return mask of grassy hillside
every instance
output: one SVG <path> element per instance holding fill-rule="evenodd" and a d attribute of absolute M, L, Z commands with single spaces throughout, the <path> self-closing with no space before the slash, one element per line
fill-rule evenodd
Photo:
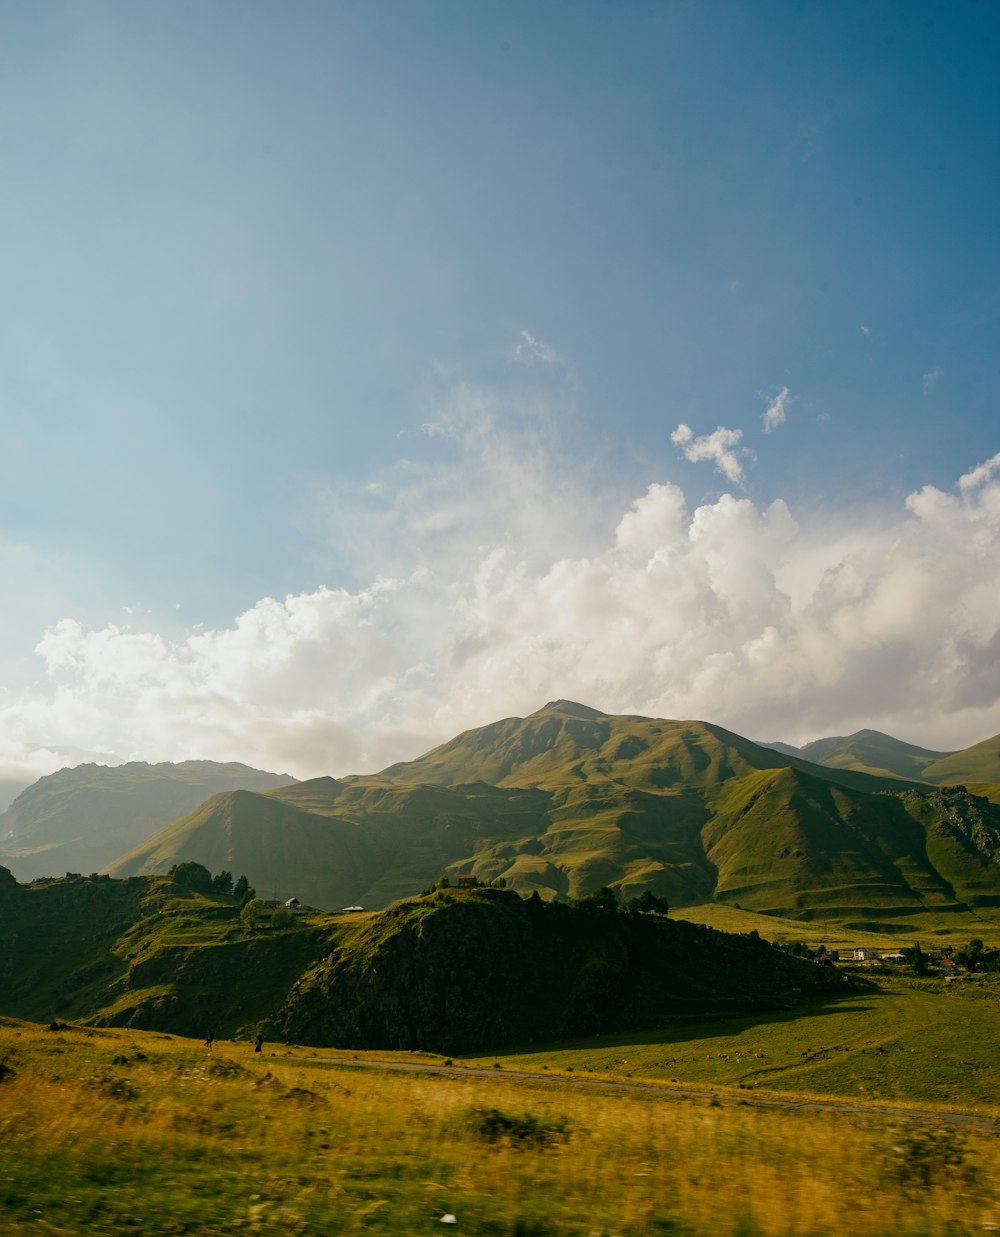
<path fill-rule="evenodd" d="M 994 736 L 966 749 L 946 755 L 926 768 L 923 775 L 927 780 L 937 783 L 964 783 L 996 785 L 1000 784 L 1000 736 Z"/>
<path fill-rule="evenodd" d="M 40 1020 L 81 1019 L 118 1025 L 138 1025 L 197 1035 L 214 1026 L 229 1033 L 275 1014 L 298 974 L 330 945 L 331 925 L 298 923 L 294 931 L 244 933 L 240 929 L 236 899 L 195 894 L 163 878 L 72 877 L 21 885 L 8 881 L 0 885 L 3 949 L 0 953 L 0 1013 Z"/>
<path fill-rule="evenodd" d="M 114 767 L 91 764 L 66 769 L 42 778 L 21 793 L 0 818 L 0 861 L 23 880 L 61 875 L 68 871 L 87 873 L 99 871 L 158 828 L 188 812 L 216 792 L 238 788 L 265 790 L 295 781 L 289 777 L 260 771 L 235 762 L 226 764 L 209 761 L 188 761 L 177 764 L 133 762 Z"/>
<path fill-rule="evenodd" d="M 996 976 L 970 975 L 950 984 L 935 978 L 883 977 L 820 1005 L 746 1015 L 722 1014 L 681 1018 L 641 1035 L 596 1037 L 585 1041 L 499 1054 L 504 1070 L 559 1070 L 610 1078 L 626 1076 L 658 1083 L 716 1086 L 744 1091 L 873 1100 L 885 1103 L 913 1103 L 1000 1115 L 1000 1035 L 995 1016 L 1000 987 Z"/>
<path fill-rule="evenodd" d="M 799 999 L 795 994 L 840 991 L 844 977 L 826 968 L 797 962 L 754 937 L 728 936 L 658 915 L 624 914 L 601 902 L 547 903 L 499 889 L 441 890 L 433 896 L 399 904 L 371 921 L 351 941 L 308 972 L 296 986 L 282 1016 L 282 1028 L 292 1040 L 339 1046 L 436 1049 L 455 1052 L 645 1025 L 671 1014 L 696 1008 L 764 1008 Z"/>
<path fill-rule="evenodd" d="M 925 859 L 922 830 L 903 811 L 898 796 L 857 794 L 795 770 L 788 769 L 734 782 L 704 834 L 707 854 L 719 872 L 715 897 L 752 909 L 787 916 L 806 917 L 849 909 L 851 915 L 890 917 L 911 912 L 926 904 L 959 909 L 953 891 Z"/>
<path fill-rule="evenodd" d="M 456 1050 L 468 1047 L 496 1048 L 519 1037 L 536 1039 L 645 1025 L 670 1008 L 748 1008 L 795 1001 L 799 992 L 826 992 L 843 981 L 829 970 L 790 958 L 752 937 L 731 937 L 654 915 L 627 915 L 603 904 L 549 905 L 498 889 L 444 890 L 371 916 L 306 916 L 283 928 L 241 929 L 235 899 L 194 894 L 163 878 L 72 878 L 20 886 L 7 877 L 0 886 L 5 948 L 0 958 L 0 1013 L 39 1020 L 72 1019 L 107 1025 L 131 1025 L 183 1034 L 247 1032 L 259 1026 L 282 1027 L 285 1036 L 304 1043 Z"/>
<path fill-rule="evenodd" d="M 187 816 L 162 829 L 107 869 L 116 878 L 141 873 L 164 873 L 177 862 L 193 858 L 211 868 L 245 872 L 259 891 L 285 899 L 294 895 L 306 903 L 329 909 L 358 904 L 376 908 L 432 884 L 448 867 L 465 868 L 488 832 L 502 844 L 536 837 L 544 830 L 550 797 L 540 792 L 500 789 L 484 785 L 454 789 L 437 786 L 394 786 L 366 780 L 344 782 L 323 778 L 263 794 L 239 792 L 216 796 Z"/>

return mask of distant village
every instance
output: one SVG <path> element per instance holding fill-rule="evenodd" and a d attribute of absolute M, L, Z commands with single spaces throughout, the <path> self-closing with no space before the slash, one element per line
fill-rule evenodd
<path fill-rule="evenodd" d="M 784 951 L 830 965 L 860 966 L 864 968 L 909 966 L 916 974 L 943 975 L 946 981 L 969 972 L 995 971 L 1000 969 L 1000 950 L 985 946 L 981 940 L 974 939 L 966 944 L 944 946 L 938 952 L 928 953 L 918 944 L 906 948 L 892 950 L 869 946 L 829 949 L 824 946 L 814 949 L 797 942 L 778 946 Z"/>

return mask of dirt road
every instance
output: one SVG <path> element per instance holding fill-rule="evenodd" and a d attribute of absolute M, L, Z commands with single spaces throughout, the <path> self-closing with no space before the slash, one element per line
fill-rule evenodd
<path fill-rule="evenodd" d="M 613 1080 L 569 1075 L 557 1072 L 535 1073 L 501 1069 L 447 1066 L 429 1063 L 368 1060 L 330 1063 L 344 1069 L 366 1068 L 416 1073 L 426 1073 L 455 1078 L 473 1077 L 523 1083 L 591 1089 L 614 1094 L 639 1094 L 664 1101 L 700 1101 L 723 1106 L 739 1106 L 795 1112 L 818 1112 L 835 1114 L 856 1120 L 945 1125 L 1000 1134 L 1000 1119 L 978 1114 L 876 1104 L 862 1104 L 847 1100 L 807 1098 L 770 1093 L 736 1092 L 705 1087 Z"/>

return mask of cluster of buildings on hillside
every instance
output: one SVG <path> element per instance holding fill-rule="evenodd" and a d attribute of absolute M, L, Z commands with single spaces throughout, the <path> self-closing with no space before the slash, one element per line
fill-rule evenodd
<path fill-rule="evenodd" d="M 837 961 L 866 963 L 881 962 L 895 964 L 904 964 L 907 960 L 905 955 L 899 952 L 882 951 L 878 949 L 869 947 L 857 947 L 852 949 L 845 949 L 829 951 L 832 958 Z"/>
<path fill-rule="evenodd" d="M 861 946 L 853 948 L 827 951 L 827 957 L 836 962 L 859 964 L 863 966 L 888 965 L 904 965 L 913 962 L 913 958 L 901 952 Z M 944 972 L 956 972 L 968 969 L 950 958 L 924 955 L 924 960 L 929 970 Z"/>

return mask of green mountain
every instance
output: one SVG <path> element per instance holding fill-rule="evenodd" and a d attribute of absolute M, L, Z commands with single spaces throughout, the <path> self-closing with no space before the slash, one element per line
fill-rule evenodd
<path fill-rule="evenodd" d="M 1000 797 L 1000 734 L 966 749 L 953 752 L 939 752 L 909 744 L 877 731 L 865 729 L 849 736 L 834 736 L 815 740 L 800 748 L 777 742 L 763 745 L 777 752 L 809 761 L 824 767 L 869 773 L 875 776 L 936 784 L 968 784 L 989 789 L 991 798 Z"/>
<path fill-rule="evenodd" d="M 630 898 L 647 890 L 680 907 L 719 900 L 745 909 L 796 918 L 896 924 L 928 911 L 947 914 L 993 904 L 1000 889 L 1000 808 L 962 788 L 937 789 L 888 768 L 884 775 L 817 764 L 767 748 L 708 723 L 607 715 L 560 700 L 523 719 L 511 718 L 467 732 L 419 758 L 368 777 L 323 778 L 261 793 L 220 794 L 154 835 L 109 867 L 114 876 L 164 872 L 184 860 L 246 873 L 260 891 L 328 908 L 356 904 L 377 908 L 433 884 L 442 872 L 490 881 L 502 877 L 512 889 L 549 898 L 574 898 L 605 885 Z"/>
<path fill-rule="evenodd" d="M 537 792 L 500 789 L 483 784 L 457 789 L 426 785 L 391 785 L 367 779 L 348 781 L 320 778 L 265 793 L 238 791 L 216 795 L 186 816 L 162 829 L 107 868 L 112 877 L 168 872 L 173 865 L 194 856 L 212 870 L 244 872 L 264 897 L 292 898 L 327 909 L 348 905 L 383 906 L 433 883 L 447 868 L 462 868 L 485 840 L 518 842 L 536 838 L 545 828 L 549 797 Z"/>
<path fill-rule="evenodd" d="M 937 783 L 963 783 L 996 786 L 1000 785 L 1000 734 L 961 751 L 944 755 L 925 769 L 924 774 L 925 779 Z"/>
<path fill-rule="evenodd" d="M 0 867 L 0 911 L 6 948 L 0 952 L 0 1014 L 39 1021 L 70 1020 L 204 1036 L 210 1028 L 222 1038 L 263 1033 L 307 1044 L 367 1048 L 406 1048 L 452 1052 L 499 1049 L 503 1045 L 649 1027 L 677 1013 L 739 1011 L 788 1006 L 844 989 L 840 973 L 780 953 L 755 936 L 730 936 L 656 914 L 625 913 L 605 897 L 552 906 L 498 889 L 447 890 L 398 904 L 382 914 L 300 916 L 288 927 L 241 931 L 236 899 L 195 894 L 162 877 L 72 877 L 20 886 Z"/>
<path fill-rule="evenodd" d="M 569 701 L 555 701 L 526 718 L 511 718 L 463 733 L 414 761 L 393 765 L 376 776 L 379 781 L 398 783 L 430 782 L 451 786 L 480 781 L 499 786 L 552 788 L 599 783 L 628 786 L 657 793 L 696 787 L 709 794 L 729 779 L 765 769 L 792 767 L 818 773 L 811 762 L 764 747 L 725 729 L 700 721 L 673 721 L 628 715 L 615 717 Z M 885 779 L 845 769 L 818 774 L 843 785 L 870 791 L 885 788 Z"/>
<path fill-rule="evenodd" d="M 179 764 L 134 762 L 112 767 L 88 763 L 43 777 L 21 793 L 0 817 L 0 860 L 20 879 L 59 875 L 69 871 L 88 873 L 98 871 L 164 824 L 191 810 L 215 792 L 241 787 L 263 791 L 295 781 L 289 777 L 255 770 L 243 764 L 188 760 Z"/>
<path fill-rule="evenodd" d="M 899 740 L 878 731 L 865 729 L 848 736 L 838 736 L 815 740 L 800 749 L 801 757 L 826 767 L 857 770 L 883 777 L 894 777 L 912 781 L 941 779 L 927 779 L 928 768 L 953 754 L 928 750 Z"/>
<path fill-rule="evenodd" d="M 861 923 L 886 923 L 926 911 L 948 912 L 1000 903 L 1000 808 L 958 786 L 922 791 L 859 793 L 797 770 L 789 769 L 732 784 L 703 833 L 706 851 L 718 874 L 714 897 L 748 909 L 800 919 L 834 917 Z"/>
<path fill-rule="evenodd" d="M 787 756 L 791 756 L 799 759 L 803 758 L 801 749 L 793 745 L 778 741 L 767 742 L 760 740 L 755 741 L 761 746 L 783 754 Z"/>

